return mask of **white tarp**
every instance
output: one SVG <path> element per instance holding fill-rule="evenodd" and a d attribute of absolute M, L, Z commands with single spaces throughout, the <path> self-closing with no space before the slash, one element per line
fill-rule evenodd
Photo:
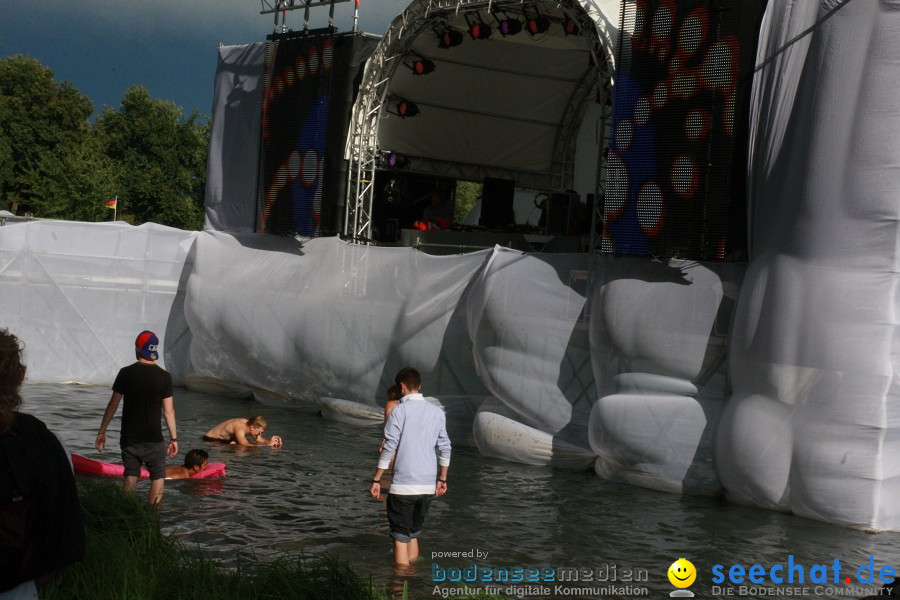
<path fill-rule="evenodd" d="M 592 270 L 593 286 L 591 293 L 591 354 L 600 398 L 592 410 L 590 426 L 591 446 L 598 455 L 596 471 L 606 478 L 668 491 L 710 494 L 721 493 L 712 449 L 716 428 L 727 395 L 726 372 L 726 342 L 732 310 L 746 265 L 734 263 L 701 264 L 693 261 L 667 261 L 599 256 Z"/>
<path fill-rule="evenodd" d="M 761 33 L 752 101 L 750 164 L 752 262 L 744 280 L 731 345 L 733 395 L 722 418 L 716 447 L 718 471 L 730 498 L 739 502 L 778 509 L 826 521 L 892 529 L 900 528 L 900 385 L 897 376 L 900 360 L 897 349 L 900 193 L 900 3 L 895 0 L 837 2 L 770 0 Z"/>
<path fill-rule="evenodd" d="M 188 232 L 152 224 L 133 227 L 124 223 L 81 223 L 58 221 L 38 221 L 0 226 L 0 325 L 15 333 L 24 344 L 29 382 L 76 382 L 111 385 L 118 369 L 134 360 L 134 338 L 145 328 L 157 332 L 165 341 L 161 363 L 180 380 L 188 369 L 187 357 L 190 341 L 183 310 L 184 290 L 190 269 L 189 251 L 197 232 Z"/>
<path fill-rule="evenodd" d="M 327 397 L 383 404 L 385 391 L 400 368 L 413 363 L 424 373 L 426 394 L 438 390 L 445 394 L 483 394 L 471 360 L 471 350 L 459 301 L 473 275 L 484 262 L 485 252 L 460 256 L 435 257 L 407 248 L 376 248 L 347 244 L 336 238 L 317 238 L 302 246 L 291 238 L 251 235 L 233 237 L 225 234 L 203 233 L 197 240 L 193 274 L 189 281 L 185 314 L 193 336 L 191 355 L 195 377 L 241 382 L 260 392 L 275 393 L 296 406 L 318 411 L 318 399 Z"/>
<path fill-rule="evenodd" d="M 218 63 L 215 80 L 215 90 L 205 196 L 205 229 L 241 232 L 254 231 L 256 219 L 257 177 L 264 68 L 266 44 L 262 42 L 239 46 L 223 46 L 218 49 Z"/>

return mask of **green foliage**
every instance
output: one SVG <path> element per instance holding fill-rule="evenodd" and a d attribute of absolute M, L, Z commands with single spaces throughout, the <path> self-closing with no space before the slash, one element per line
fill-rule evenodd
<path fill-rule="evenodd" d="M 96 125 L 105 145 L 107 155 L 119 166 L 118 191 L 121 212 L 132 215 L 137 222 L 154 222 L 184 229 L 202 229 L 204 192 L 209 125 L 195 110 L 186 120 L 180 108 L 171 102 L 153 99 L 145 88 L 138 86 L 127 90 L 118 111 L 107 107 L 98 118 Z"/>
<path fill-rule="evenodd" d="M 308 558 L 289 554 L 269 562 L 254 561 L 234 569 L 222 568 L 206 557 L 186 549 L 172 536 L 165 536 L 160 531 L 157 513 L 137 495 L 123 492 L 117 483 L 80 480 L 79 485 L 87 539 L 86 560 L 67 569 L 53 582 L 41 590 L 41 597 L 46 600 L 79 598 L 144 600 L 195 599 L 229 599 L 296 598 L 300 599 L 339 598 L 350 600 L 379 600 L 386 598 L 367 581 L 353 572 L 345 562 L 329 556 Z"/>
<path fill-rule="evenodd" d="M 106 107 L 94 124 L 89 120 L 93 110 L 92 102 L 68 82 L 56 83 L 51 70 L 29 57 L 13 56 L 0 59 L 0 208 L 19 214 L 32 213 L 35 217 L 89 221 L 110 220 L 113 214 L 104 206 L 107 199 L 118 195 L 117 217 L 137 224 L 149 221 L 184 229 L 201 229 L 203 221 L 203 204 L 209 129 L 208 120 L 195 111 L 186 118 L 174 103 L 153 99 L 144 87 L 135 87 L 127 91 L 118 110 Z"/>
<path fill-rule="evenodd" d="M 123 492 L 118 483 L 79 479 L 79 494 L 85 525 L 87 544 L 85 560 L 64 570 L 57 578 L 40 590 L 42 600 L 69 600 L 75 598 L 89 598 L 93 600 L 222 600 L 287 599 L 320 600 L 339 598 L 343 600 L 388 600 L 388 593 L 353 571 L 345 561 L 331 556 L 310 556 L 286 554 L 269 561 L 253 560 L 234 569 L 223 568 L 200 553 L 189 551 L 173 537 L 161 534 L 157 513 L 136 494 Z"/>
<path fill-rule="evenodd" d="M 481 197 L 482 191 L 482 183 L 467 181 L 458 181 L 456 185 L 454 211 L 455 222 L 461 222 L 472 209 Z"/>
<path fill-rule="evenodd" d="M 0 208 L 6 208 L 14 212 L 40 212 L 55 199 L 45 196 L 48 191 L 43 184 L 43 174 L 64 156 L 78 149 L 90 130 L 89 117 L 93 110 L 91 101 L 68 83 L 56 84 L 52 71 L 33 59 L 18 55 L 0 60 Z"/>

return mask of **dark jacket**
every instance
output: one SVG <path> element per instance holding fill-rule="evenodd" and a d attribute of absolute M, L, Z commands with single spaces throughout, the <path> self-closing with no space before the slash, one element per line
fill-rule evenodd
<path fill-rule="evenodd" d="M 84 557 L 85 535 L 75 480 L 66 451 L 54 434 L 38 419 L 25 413 L 15 413 L 10 433 L 0 436 L 0 592 L 13 588 L 21 583 L 47 575 Z"/>

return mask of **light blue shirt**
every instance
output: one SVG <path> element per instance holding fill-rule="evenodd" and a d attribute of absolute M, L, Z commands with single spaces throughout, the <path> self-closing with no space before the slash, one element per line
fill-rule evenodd
<path fill-rule="evenodd" d="M 443 410 L 428 401 L 419 393 L 413 393 L 401 398 L 399 405 L 392 410 L 384 427 L 385 442 L 377 468 L 387 469 L 392 456 L 396 453 L 392 480 L 389 493 L 399 495 L 434 494 L 437 475 L 437 465 L 450 466 L 451 445 L 446 430 L 446 419 Z M 436 448 L 439 454 L 436 461 Z"/>

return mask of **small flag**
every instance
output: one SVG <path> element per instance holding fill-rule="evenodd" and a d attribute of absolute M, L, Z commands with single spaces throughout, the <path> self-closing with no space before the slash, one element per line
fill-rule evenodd
<path fill-rule="evenodd" d="M 107 208 L 114 209 L 116 209 L 117 205 L 117 197 L 107 199 L 106 204 Z"/>

